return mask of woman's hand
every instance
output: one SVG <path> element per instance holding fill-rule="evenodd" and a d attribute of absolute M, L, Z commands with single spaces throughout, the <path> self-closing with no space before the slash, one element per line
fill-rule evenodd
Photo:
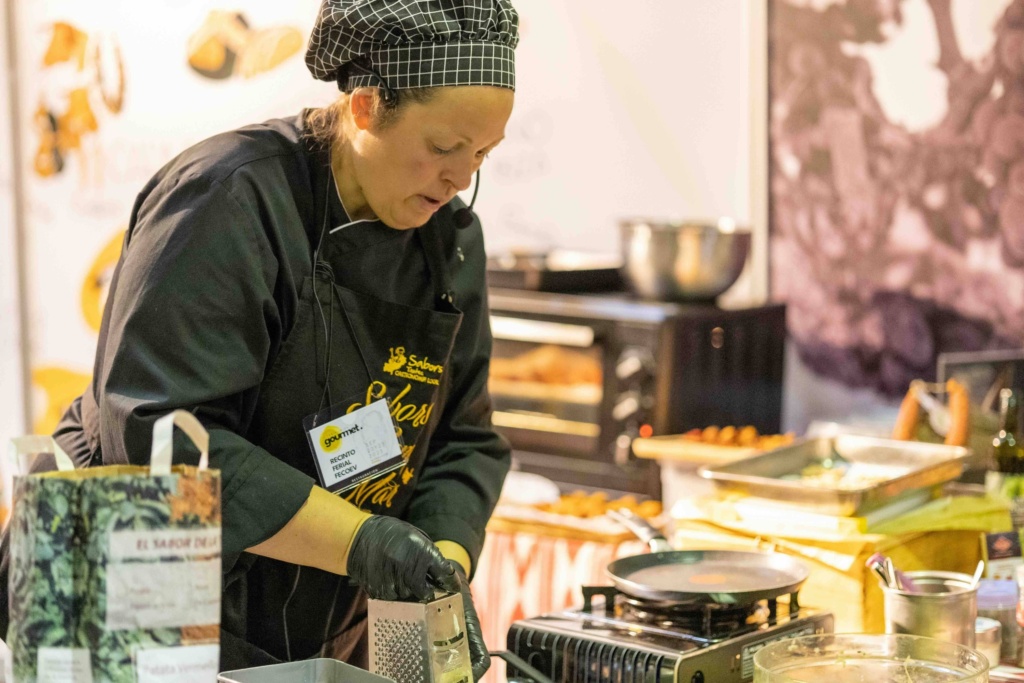
<path fill-rule="evenodd" d="M 459 592 L 461 587 L 454 564 L 447 561 L 431 540 L 419 529 L 396 518 L 374 515 L 361 524 L 352 541 L 347 560 L 348 575 L 367 591 L 371 598 L 385 600 L 411 600 L 426 601 L 433 598 L 435 589 L 450 593 Z"/>

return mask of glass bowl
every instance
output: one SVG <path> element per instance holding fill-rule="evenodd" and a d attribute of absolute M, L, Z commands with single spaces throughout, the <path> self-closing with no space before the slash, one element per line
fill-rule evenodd
<path fill-rule="evenodd" d="M 940 640 L 913 635 L 825 634 L 799 637 L 775 642 L 762 648 L 754 656 L 754 683 L 938 683 L 959 682 L 988 683 L 988 660 L 977 650 Z"/>

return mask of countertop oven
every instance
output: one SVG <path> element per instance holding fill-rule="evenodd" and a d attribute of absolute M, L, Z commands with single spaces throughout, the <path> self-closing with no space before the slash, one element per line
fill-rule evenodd
<path fill-rule="evenodd" d="M 709 304 L 680 304 L 643 301 L 621 292 L 602 294 L 559 294 L 491 288 L 490 293 L 491 325 L 494 338 L 490 383 L 495 427 L 511 441 L 518 468 L 548 476 L 559 484 L 661 495 L 657 464 L 632 457 L 631 442 L 635 437 L 677 433 L 709 425 L 753 425 L 762 433 L 778 433 L 780 425 L 785 334 L 785 306 L 780 304 L 728 309 Z"/>

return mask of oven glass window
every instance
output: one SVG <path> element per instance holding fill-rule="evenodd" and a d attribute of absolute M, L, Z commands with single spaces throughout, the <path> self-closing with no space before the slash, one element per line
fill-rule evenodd
<path fill-rule="evenodd" d="M 603 386 L 602 355 L 600 346 L 573 346 L 547 342 L 502 339 L 496 336 L 492 355 L 489 386 L 495 409 L 493 420 L 495 426 L 504 431 L 511 430 L 522 437 L 522 432 L 529 432 L 543 440 L 543 435 L 584 437 L 588 441 L 599 436 Z"/>

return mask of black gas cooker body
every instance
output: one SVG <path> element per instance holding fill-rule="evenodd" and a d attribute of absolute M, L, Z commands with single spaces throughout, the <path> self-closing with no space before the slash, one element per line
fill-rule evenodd
<path fill-rule="evenodd" d="M 599 608 L 591 608 L 591 590 L 582 608 L 514 622 L 508 633 L 507 648 L 555 681 L 561 683 L 749 683 L 753 678 L 755 653 L 767 644 L 786 638 L 834 632 L 834 619 L 830 613 L 800 607 L 793 595 L 788 609 L 784 603 L 777 610 L 774 601 L 768 606 L 769 615 L 763 623 L 745 626 L 728 633 L 685 630 L 633 622 Z M 522 673 L 510 668 L 508 678 L 523 678 Z M 614 595 L 614 589 L 599 589 L 606 595 Z"/>

